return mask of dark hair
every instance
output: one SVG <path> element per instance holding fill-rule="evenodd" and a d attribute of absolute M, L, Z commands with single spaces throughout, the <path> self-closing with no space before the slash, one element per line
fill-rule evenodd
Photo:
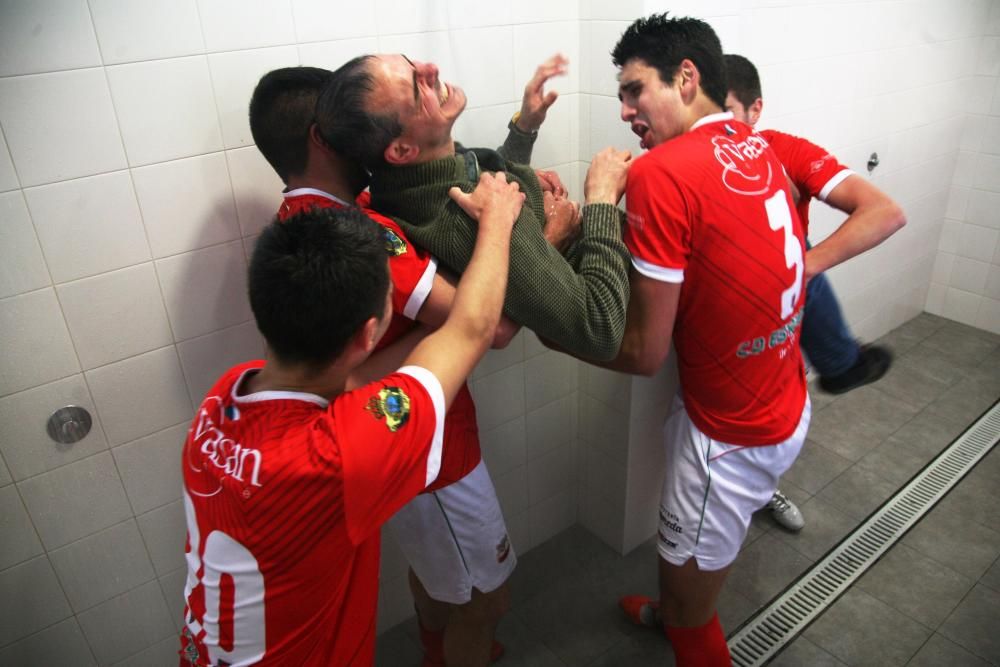
<path fill-rule="evenodd" d="M 315 208 L 295 215 L 282 222 L 275 220 L 266 227 L 258 238 L 249 264 L 248 279 L 249 300 L 258 327 L 276 358 L 283 363 L 325 367 L 342 353 L 348 341 L 370 317 L 383 318 L 389 280 L 384 229 L 356 208 Z"/>
<path fill-rule="evenodd" d="M 315 121 L 315 107 L 322 88 L 332 73 L 328 70 L 311 67 L 289 67 L 271 71 L 262 77 L 255 88 L 249 106 L 249 119 L 251 132 L 257 147 L 285 183 L 292 175 L 301 174 L 306 168 L 308 151 L 309 129 Z"/>
<path fill-rule="evenodd" d="M 657 70 L 661 80 L 669 84 L 673 79 L 682 60 L 690 58 L 700 73 L 700 86 L 711 100 L 724 108 L 727 91 L 723 55 L 719 39 L 711 27 L 703 21 L 691 17 L 669 18 L 665 12 L 638 19 L 628 27 L 612 51 L 612 60 L 617 67 L 624 67 L 630 60 L 639 59 Z"/>
<path fill-rule="evenodd" d="M 760 79 L 756 68 L 750 60 L 740 55 L 727 53 L 724 57 L 726 66 L 728 91 L 732 93 L 745 108 L 751 106 L 757 99 L 762 98 Z"/>
<path fill-rule="evenodd" d="M 336 151 L 370 169 L 384 164 L 384 152 L 391 142 L 403 133 L 403 128 L 396 113 L 377 114 L 366 109 L 368 97 L 376 85 L 369 68 L 374 56 L 364 55 L 353 59 L 334 71 L 320 96 L 316 111 L 316 117 L 320 135 Z"/>

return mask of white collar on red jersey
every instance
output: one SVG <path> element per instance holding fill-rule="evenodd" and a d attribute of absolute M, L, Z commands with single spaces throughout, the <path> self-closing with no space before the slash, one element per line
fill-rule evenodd
<path fill-rule="evenodd" d="M 293 190 L 283 192 L 283 197 L 287 199 L 300 196 L 311 195 L 322 197 L 337 203 L 344 207 L 349 207 L 353 205 L 344 201 L 336 196 L 321 190 L 313 188 L 303 187 L 305 188 L 297 188 Z"/>
<path fill-rule="evenodd" d="M 248 373 L 259 372 L 260 368 L 249 368 L 243 371 L 231 388 L 231 399 L 238 404 L 247 404 L 273 400 L 294 400 L 312 403 L 324 408 L 328 407 L 329 403 L 328 399 L 318 395 L 306 392 L 271 390 L 262 391 L 246 394 L 238 394 L 239 388 L 247 378 Z"/>
<path fill-rule="evenodd" d="M 692 131 L 702 126 L 712 123 L 733 120 L 734 116 L 732 112 L 720 112 L 707 115 L 701 118 L 692 125 L 690 129 Z"/>

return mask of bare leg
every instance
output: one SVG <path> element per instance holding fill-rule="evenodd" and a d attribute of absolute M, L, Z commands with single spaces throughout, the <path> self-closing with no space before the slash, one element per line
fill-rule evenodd
<path fill-rule="evenodd" d="M 496 626 L 510 605 L 509 586 L 505 583 L 493 591 L 486 594 L 474 589 L 470 602 L 452 608 L 452 613 L 445 631 L 444 646 L 445 661 L 448 667 L 486 667 L 490 662 L 490 657 Z"/>
<path fill-rule="evenodd" d="M 435 600 L 429 596 L 419 579 L 411 568 L 408 572 L 409 585 L 413 596 L 419 622 L 423 629 L 432 632 L 443 632 L 450 616 L 453 605 Z"/>
<path fill-rule="evenodd" d="M 705 624 L 714 616 L 717 598 L 728 575 L 729 567 L 714 571 L 705 571 L 698 569 L 696 560 L 692 557 L 682 566 L 672 565 L 660 556 L 659 562 L 660 596 L 661 600 L 660 611 L 665 624 L 677 627 L 697 627 Z"/>

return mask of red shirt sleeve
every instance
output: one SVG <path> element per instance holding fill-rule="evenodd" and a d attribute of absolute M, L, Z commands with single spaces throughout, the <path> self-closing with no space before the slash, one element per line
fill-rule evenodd
<path fill-rule="evenodd" d="M 443 391 L 436 377 L 426 369 L 410 365 L 376 382 L 338 397 L 331 408 L 343 467 L 345 521 L 351 541 L 357 545 L 366 539 L 405 504 L 435 480 L 440 470 L 443 441 L 445 407 Z"/>
<path fill-rule="evenodd" d="M 364 209 L 365 213 L 385 229 L 387 248 L 390 254 L 390 271 L 394 289 L 393 294 L 393 311 L 413 320 L 417 314 L 430 293 L 437 266 L 436 259 L 423 250 L 412 245 L 398 225 L 389 218 L 369 209 Z"/>
<path fill-rule="evenodd" d="M 632 256 L 636 270 L 650 278 L 667 282 L 682 282 L 690 254 L 691 234 L 691 204 L 681 188 L 671 175 L 659 168 L 651 154 L 636 163 L 630 172 L 627 187 L 627 223 L 624 230 L 623 239 Z"/>
<path fill-rule="evenodd" d="M 824 200 L 831 190 L 845 178 L 853 172 L 841 163 L 828 151 L 802 138 L 773 130 L 764 130 L 760 133 L 773 149 L 794 184 L 801 190 L 811 196 Z"/>

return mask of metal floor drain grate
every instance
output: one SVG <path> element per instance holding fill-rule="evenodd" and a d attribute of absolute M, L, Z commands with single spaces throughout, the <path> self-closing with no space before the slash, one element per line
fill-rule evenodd
<path fill-rule="evenodd" d="M 1000 438 L 1000 402 L 996 402 L 989 410 L 852 533 L 773 601 L 742 626 L 728 641 L 733 663 L 737 667 L 751 667 L 764 664 L 772 658 L 792 639 L 831 604 L 973 467 L 984 457 Z"/>

